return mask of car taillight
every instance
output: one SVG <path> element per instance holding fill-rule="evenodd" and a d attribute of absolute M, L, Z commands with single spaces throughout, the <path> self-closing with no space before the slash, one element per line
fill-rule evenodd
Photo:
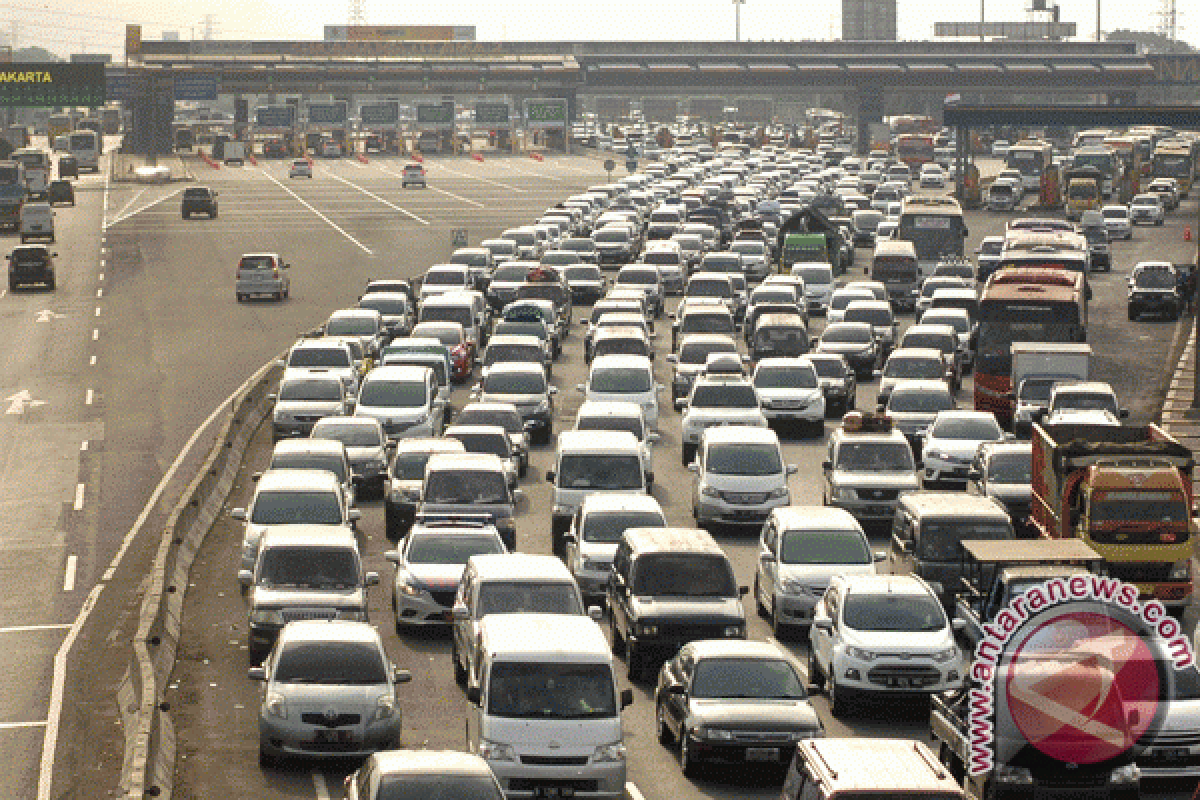
<path fill-rule="evenodd" d="M 273 276 L 276 280 L 280 278 L 280 272 L 278 268 L 278 267 L 274 268 L 273 269 Z"/>

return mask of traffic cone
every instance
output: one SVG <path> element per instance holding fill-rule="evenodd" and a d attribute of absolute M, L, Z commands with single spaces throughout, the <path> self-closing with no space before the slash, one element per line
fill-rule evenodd
<path fill-rule="evenodd" d="M 1184 241 L 1189 243 L 1192 239 L 1192 232 L 1190 226 L 1185 226 L 1184 235 Z"/>

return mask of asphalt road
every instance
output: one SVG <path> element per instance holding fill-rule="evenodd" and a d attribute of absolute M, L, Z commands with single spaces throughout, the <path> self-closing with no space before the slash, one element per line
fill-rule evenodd
<path fill-rule="evenodd" d="M 236 555 L 241 528 L 227 517 L 215 527 L 194 569 L 179 665 L 169 698 L 177 713 L 180 753 L 177 789 L 183 797 L 245 795 L 266 798 L 340 797 L 341 780 L 354 765 L 298 765 L 265 771 L 258 768 L 256 719 L 260 688 L 247 680 L 245 605 L 236 585 Z M 1169 322 L 1127 322 L 1124 312 L 1124 277 L 1135 261 L 1154 257 L 1183 261 L 1192 253 L 1181 232 L 1196 210 L 1193 202 L 1161 229 L 1138 228 L 1131 243 L 1115 243 L 1115 271 L 1095 276 L 1090 339 L 1097 352 L 1096 377 L 1111 381 L 1132 411 L 1132 424 L 1153 420 L 1161 402 L 1177 326 Z M 465 698 L 451 676 L 449 639 L 441 630 L 394 634 L 387 587 L 393 570 L 381 556 L 387 548 L 379 502 L 363 502 L 364 519 L 360 525 L 368 566 L 384 575 L 384 586 L 373 591 L 371 609 L 395 663 L 413 671 L 413 682 L 399 691 L 407 746 L 460 749 L 464 743 Z M 635 704 L 624 713 L 630 781 L 645 798 L 763 798 L 777 796 L 778 784 L 759 775 L 720 775 L 689 782 L 680 775 L 674 756 L 654 740 L 651 687 L 634 684 Z M 338 203 L 371 208 L 362 188 L 382 194 L 371 171 L 341 163 L 319 171 L 313 187 L 286 185 L 344 228 L 345 234 L 322 230 L 324 245 L 353 250 L 352 236 L 373 248 L 372 221 L 324 210 Z M 294 300 L 289 306 L 233 307 L 225 275 L 208 280 L 218 288 L 210 308 L 217 320 L 248 313 L 292 328 L 269 331 L 279 348 L 335 307 L 352 301 L 358 281 L 348 280 L 350 289 L 315 301 L 293 283 Z M 678 413 L 662 410 L 654 492 L 674 525 L 690 525 L 690 475 L 680 466 Z M 877 715 L 834 721 L 823 697 L 813 699 L 831 735 L 926 738 L 928 719 L 918 706 L 888 707 Z M 550 465 L 552 448 L 537 448 L 533 454 L 517 531 L 522 551 L 549 552 L 550 487 L 539 478 Z M 496 189 L 481 177 L 534 189 L 499 171 L 505 166 L 457 162 L 430 170 L 431 185 L 465 198 L 481 198 Z M 787 459 L 801 468 L 791 483 L 796 504 L 819 503 L 822 438 L 786 442 Z M 586 374 L 577 333 L 554 368 L 554 381 L 559 387 L 556 430 L 570 428 L 581 397 L 572 389 Z M 757 551 L 754 533 L 727 532 L 717 537 L 732 559 L 740 584 L 751 584 Z M 253 489 L 247 475 L 264 467 L 272 445 L 265 427 L 253 446 L 228 507 L 244 505 Z M 502 214 L 490 209 L 479 217 L 495 214 L 489 232 L 528 218 L 539 206 L 516 194 Z M 256 197 L 288 205 L 249 169 L 222 185 L 224 203 L 245 180 Z M 969 213 L 970 243 L 1001 231 L 1007 216 Z M 570 171 L 555 171 L 558 182 L 542 183 L 543 207 L 581 183 Z M 171 231 L 187 231 L 187 244 L 203 234 L 203 247 L 216 240 L 205 221 L 183 226 L 156 210 Z M 433 214 L 396 189 L 385 198 L 422 217 Z M 768 639 L 771 630 L 748 606 L 751 638 Z M 148 216 L 128 225 L 158 243 L 161 236 Z M 670 374 L 664 359 L 668 343 L 660 332 L 656 371 L 664 383 Z M 312 209 L 301 209 L 291 231 L 319 226 Z M 875 384 L 860 385 L 859 407 L 873 406 Z M 803 663 L 806 647 L 802 641 L 783 642 Z M 438 231 L 417 228 L 416 235 L 437 247 Z M 406 258 L 406 275 L 434 259 Z M 406 218 L 392 221 L 407 234 L 420 224 Z M 276 205 L 260 207 L 267 219 L 282 217 Z M 314 305 L 309 316 L 294 319 L 299 304 Z M 971 385 L 968 379 L 958 399 L 969 405 Z M 867 265 L 869 250 L 860 250 L 856 271 Z M 461 388 L 453 400 L 458 408 L 467 400 Z M 237 252 L 236 244 L 220 242 L 227 252 Z M 877 547 L 884 543 L 882 532 L 873 532 Z M 523 161 L 506 168 L 531 170 Z M 256 363 L 244 352 L 232 356 Z M 282 252 L 297 252 L 293 243 Z"/>

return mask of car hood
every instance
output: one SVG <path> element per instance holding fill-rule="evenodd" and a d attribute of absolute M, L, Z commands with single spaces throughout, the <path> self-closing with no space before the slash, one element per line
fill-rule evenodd
<path fill-rule="evenodd" d="M 325 589 L 271 587 L 257 584 L 253 589 L 251 604 L 253 610 L 276 610 L 295 607 L 344 608 L 362 609 L 366 607 L 365 590 L 360 587 L 349 589 Z"/>
<path fill-rule="evenodd" d="M 439 590 L 455 589 L 459 586 L 465 567 L 461 564 L 446 564 L 408 563 L 406 567 L 408 574 L 418 583 L 426 589 Z"/>
<path fill-rule="evenodd" d="M 692 698 L 689 702 L 689 709 L 694 724 L 699 725 L 738 730 L 761 730 L 797 732 L 822 728 L 819 718 L 808 699 L 711 698 Z"/>
<path fill-rule="evenodd" d="M 391 696 L 394 691 L 387 683 L 366 685 L 280 683 L 272 682 L 271 689 L 284 695 L 289 713 L 297 715 L 307 712 L 324 714 L 332 709 L 337 713 L 357 713 L 366 721 L 373 711 L 380 696 Z"/>
<path fill-rule="evenodd" d="M 969 461 L 973 459 L 979 447 L 983 440 L 949 439 L 941 439 L 929 436 L 924 443 L 924 452 L 936 451 L 963 461 Z"/>
<path fill-rule="evenodd" d="M 855 645 L 881 655 L 926 654 L 947 648 L 955 643 L 948 627 L 937 631 L 927 632 L 901 631 L 862 631 L 842 626 L 842 634 L 844 642 L 849 645 Z"/>
<path fill-rule="evenodd" d="M 701 624 L 706 622 L 714 624 L 744 624 L 745 614 L 739 597 L 690 597 L 670 596 L 666 597 L 636 596 L 632 599 L 634 608 L 640 622 L 652 622 L 656 620 L 687 620 L 688 623 Z"/>
<path fill-rule="evenodd" d="M 484 713 L 481 736 L 489 740 L 511 744 L 520 753 L 543 753 L 548 750 L 559 756 L 592 756 L 597 746 L 622 741 L 621 718 L 616 714 L 606 718 L 580 719 L 520 719 L 494 716 Z"/>
<path fill-rule="evenodd" d="M 395 423 L 413 423 L 420 417 L 428 412 L 425 406 L 415 407 L 373 406 L 359 405 L 355 410 L 356 416 L 365 416 L 377 419 L 384 425 Z"/>
<path fill-rule="evenodd" d="M 723 425 L 753 425 L 763 427 L 767 424 L 765 418 L 760 409 L 723 408 L 715 409 L 689 409 L 684 416 L 682 423 L 684 427 Z"/>
<path fill-rule="evenodd" d="M 812 593 L 819 597 L 823 595 L 831 578 L 836 575 L 875 574 L 876 565 L 872 562 L 864 564 L 837 565 L 833 564 L 792 564 L 778 563 L 777 568 L 780 582 L 792 581 L 813 589 Z"/>
<path fill-rule="evenodd" d="M 813 403 L 823 395 L 822 388 L 819 386 L 811 389 L 788 388 L 774 389 L 758 389 L 758 393 L 764 402 L 778 400 L 800 400 Z"/>

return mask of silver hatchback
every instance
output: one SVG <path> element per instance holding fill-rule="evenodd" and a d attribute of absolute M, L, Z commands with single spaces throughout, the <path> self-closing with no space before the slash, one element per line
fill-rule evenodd
<path fill-rule="evenodd" d="M 395 685 L 412 680 L 409 672 L 396 669 L 389 661 L 378 632 L 368 623 L 337 620 L 307 620 L 286 624 L 263 666 L 249 669 L 249 678 L 265 683 L 259 715 L 259 761 L 264 766 L 274 765 L 281 757 L 340 758 L 364 757 L 377 751 L 399 747 L 402 723 L 395 696 Z"/>
<path fill-rule="evenodd" d="M 278 254 L 270 253 L 244 254 L 239 261 L 236 271 L 235 292 L 237 301 L 241 302 L 255 296 L 267 296 L 277 300 L 286 299 L 290 293 L 290 279 L 286 271 L 291 268 Z"/>

